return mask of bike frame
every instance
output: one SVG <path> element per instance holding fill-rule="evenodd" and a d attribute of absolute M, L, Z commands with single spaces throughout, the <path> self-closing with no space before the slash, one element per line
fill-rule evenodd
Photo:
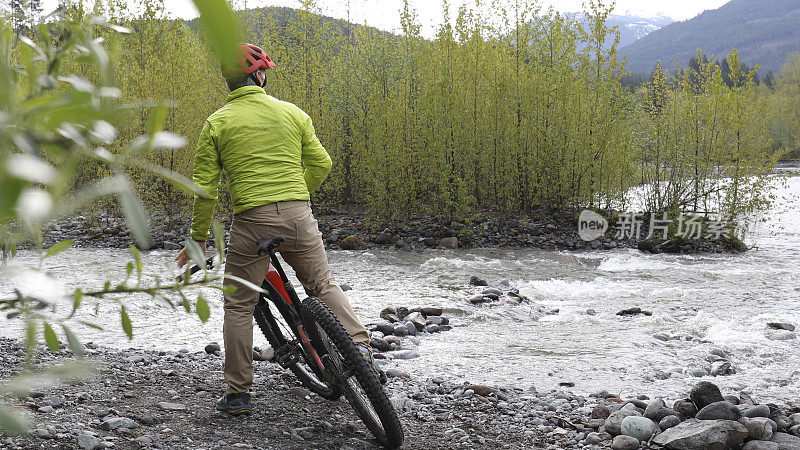
<path fill-rule="evenodd" d="M 300 338 L 304 347 L 308 352 L 313 361 L 306 361 L 310 364 L 315 363 L 321 374 L 327 373 L 322 360 L 305 331 L 301 317 L 301 302 L 294 288 L 288 279 L 274 251 L 270 249 L 269 254 L 270 263 L 261 288 L 265 290 L 270 294 L 260 293 L 260 299 L 272 302 L 284 317 L 291 317 L 292 321 L 289 326 L 295 327 L 294 331 Z M 299 355 L 295 353 L 296 348 L 291 341 L 279 349 L 275 349 L 275 359 L 282 367 L 287 368 L 299 361 Z M 270 310 L 266 307 L 265 312 L 271 314 Z"/>

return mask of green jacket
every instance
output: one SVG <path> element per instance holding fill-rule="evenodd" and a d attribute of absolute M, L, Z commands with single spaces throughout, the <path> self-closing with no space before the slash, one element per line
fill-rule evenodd
<path fill-rule="evenodd" d="M 229 94 L 225 105 L 208 118 L 200 135 L 194 162 L 193 182 L 210 194 L 211 198 L 195 196 L 190 234 L 193 239 L 202 240 L 207 238 L 216 200 L 221 171 L 225 170 L 234 207 L 234 214 L 273 202 L 292 200 L 310 200 L 310 195 L 323 181 L 331 169 L 331 159 L 317 137 L 310 116 L 293 104 L 275 99 L 258 86 L 247 86 L 235 90 Z"/>

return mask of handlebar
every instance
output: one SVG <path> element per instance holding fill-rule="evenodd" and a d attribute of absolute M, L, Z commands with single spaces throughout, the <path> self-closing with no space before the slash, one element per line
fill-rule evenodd
<path fill-rule="evenodd" d="M 214 266 L 213 261 L 213 257 L 206 258 L 205 264 L 207 269 L 212 269 Z M 193 265 L 189 270 L 189 277 L 202 269 L 197 265 Z M 185 273 L 184 273 L 176 277 L 176 281 L 183 282 L 184 280 Z"/>

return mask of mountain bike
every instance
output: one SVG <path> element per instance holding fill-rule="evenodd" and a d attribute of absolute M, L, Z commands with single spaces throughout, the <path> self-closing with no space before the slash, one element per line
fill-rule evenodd
<path fill-rule="evenodd" d="M 380 382 L 379 377 L 372 365 L 361 353 L 351 338 L 334 314 L 316 297 L 308 297 L 301 301 L 285 273 L 276 255 L 276 250 L 285 239 L 282 235 L 271 238 L 261 239 L 257 242 L 257 255 L 262 256 L 269 255 L 270 265 L 261 286 L 266 293 L 259 293 L 259 299 L 254 311 L 254 319 L 275 352 L 274 361 L 293 372 L 304 386 L 326 399 L 335 400 L 344 395 L 357 414 L 381 445 L 390 448 L 397 448 L 402 444 L 404 437 L 399 418 Z M 189 269 L 192 275 L 201 269 L 197 265 Z M 206 264 L 210 269 L 213 264 L 212 259 L 207 259 Z"/>

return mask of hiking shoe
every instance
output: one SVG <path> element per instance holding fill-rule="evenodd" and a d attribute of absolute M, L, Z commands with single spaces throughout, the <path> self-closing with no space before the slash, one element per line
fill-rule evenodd
<path fill-rule="evenodd" d="M 371 347 L 366 344 L 362 343 L 358 343 L 357 346 L 359 350 L 362 355 L 372 366 L 376 373 L 381 384 L 387 384 L 388 379 L 384 371 L 380 367 L 377 363 L 373 356 Z"/>
<path fill-rule="evenodd" d="M 253 413 L 250 404 L 250 393 L 238 393 L 236 394 L 225 394 L 216 402 L 216 410 L 219 411 L 226 412 L 232 415 L 249 415 Z"/>

